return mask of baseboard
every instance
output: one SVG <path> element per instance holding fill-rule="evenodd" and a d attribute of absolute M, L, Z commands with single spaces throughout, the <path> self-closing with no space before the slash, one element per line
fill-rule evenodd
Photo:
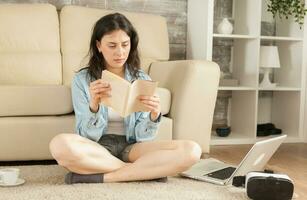
<path fill-rule="evenodd" d="M 12 166 L 29 165 L 51 165 L 56 164 L 58 163 L 54 160 L 28 160 L 30 161 L 26 160 L 28 161 L 0 161 L 0 166 Z"/>

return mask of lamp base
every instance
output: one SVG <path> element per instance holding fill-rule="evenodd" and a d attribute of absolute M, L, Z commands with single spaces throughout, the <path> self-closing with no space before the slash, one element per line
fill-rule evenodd
<path fill-rule="evenodd" d="M 264 76 L 262 81 L 259 86 L 262 88 L 275 88 L 277 84 L 275 83 L 271 83 L 269 79 L 269 73 L 270 69 L 268 68 L 263 69 L 265 70 Z"/>

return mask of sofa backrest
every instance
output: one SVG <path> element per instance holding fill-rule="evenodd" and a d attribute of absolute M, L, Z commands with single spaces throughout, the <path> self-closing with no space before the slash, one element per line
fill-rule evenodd
<path fill-rule="evenodd" d="M 58 85 L 62 84 L 62 72 L 60 48 L 59 26 L 58 15 L 55 7 L 48 4 L 0 4 L 0 85 Z"/>
<path fill-rule="evenodd" d="M 96 21 L 105 15 L 116 12 L 116 11 L 91 8 L 75 6 L 66 6 L 62 8 L 60 15 L 60 25 L 61 47 L 63 67 L 63 81 L 65 85 L 70 85 L 73 76 L 76 71 L 86 65 L 88 58 L 85 58 L 88 52 L 92 29 Z M 141 62 L 141 66 L 147 73 L 150 63 L 156 61 L 169 60 L 169 47 L 167 27 L 165 18 L 159 16 L 147 14 L 126 12 L 119 11 L 129 19 L 138 32 L 139 38 L 139 50 Z"/>

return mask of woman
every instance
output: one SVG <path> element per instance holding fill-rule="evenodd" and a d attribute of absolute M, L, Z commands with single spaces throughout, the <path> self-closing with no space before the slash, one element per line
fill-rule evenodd
<path fill-rule="evenodd" d="M 140 96 L 138 100 L 146 106 L 149 112 L 137 112 L 123 118 L 111 109 L 100 104 L 102 98 L 108 98 L 112 93 L 112 89 L 108 83 L 101 80 L 102 70 L 107 70 L 131 82 L 136 79 L 151 79 L 140 68 L 140 62 L 137 49 L 138 43 L 138 35 L 134 28 L 124 15 L 117 13 L 107 15 L 98 20 L 94 27 L 90 43 L 89 55 L 90 59 L 88 65 L 75 75 L 72 82 L 72 93 L 73 103 L 76 119 L 76 130 L 78 134 L 60 134 L 53 138 L 50 144 L 50 150 L 52 155 L 60 165 L 72 171 L 66 175 L 65 180 L 66 184 L 81 183 L 115 182 L 157 179 L 166 181 L 166 176 L 177 174 L 187 169 L 199 160 L 201 155 L 201 149 L 197 143 L 185 140 L 163 141 L 153 141 L 161 116 L 160 100 L 158 96 Z"/>

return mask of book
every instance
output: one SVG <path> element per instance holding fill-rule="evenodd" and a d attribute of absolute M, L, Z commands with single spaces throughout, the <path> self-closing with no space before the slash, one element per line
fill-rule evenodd
<path fill-rule="evenodd" d="M 220 79 L 219 84 L 219 86 L 230 86 L 235 87 L 239 85 L 239 83 L 237 79 Z"/>
<path fill-rule="evenodd" d="M 142 104 L 138 98 L 138 96 L 142 95 L 146 95 L 153 96 L 157 87 L 158 82 L 149 80 L 136 80 L 132 83 L 113 73 L 106 70 L 103 70 L 101 79 L 106 82 L 108 82 L 111 86 L 111 97 L 104 98 L 100 101 L 104 105 L 110 107 L 115 111 L 122 117 L 126 117 L 132 113 L 141 111 L 145 112 L 149 110 Z"/>

